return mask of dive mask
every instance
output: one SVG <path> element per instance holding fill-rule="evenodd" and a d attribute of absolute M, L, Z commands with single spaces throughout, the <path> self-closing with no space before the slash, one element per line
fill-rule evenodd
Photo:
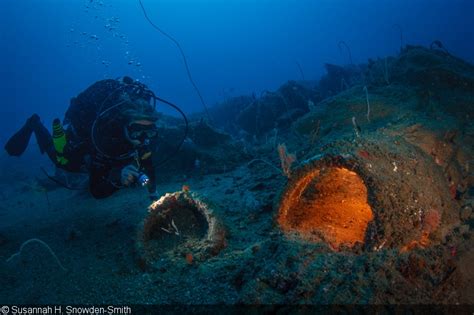
<path fill-rule="evenodd" d="M 133 141 L 138 141 L 143 144 L 146 142 L 148 142 L 152 139 L 157 137 L 158 133 L 158 131 L 156 125 L 152 123 L 150 124 L 131 123 L 126 127 L 126 131 L 129 139 Z"/>

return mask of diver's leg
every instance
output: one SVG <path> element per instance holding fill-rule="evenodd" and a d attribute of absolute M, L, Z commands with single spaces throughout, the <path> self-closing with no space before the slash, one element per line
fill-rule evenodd
<path fill-rule="evenodd" d="M 33 130 L 33 126 L 35 123 L 35 121 L 39 121 L 39 117 L 36 113 L 27 120 L 24 126 L 9 139 L 5 146 L 5 149 L 9 155 L 14 156 L 21 156 L 26 149 L 30 140 Z"/>
<path fill-rule="evenodd" d="M 56 165 L 56 153 L 53 142 L 53 138 L 47 128 L 43 125 L 39 118 L 33 122 L 31 126 L 35 134 L 36 139 L 40 150 L 42 154 L 46 153 L 52 162 Z"/>
<path fill-rule="evenodd" d="M 51 134 L 49 132 L 40 121 L 40 117 L 36 114 L 35 114 L 30 117 L 22 128 L 10 138 L 5 146 L 5 150 L 7 151 L 9 155 L 16 156 L 20 156 L 23 154 L 27 147 L 31 137 L 31 135 L 34 131 L 41 153 L 43 154 L 46 152 L 51 161 L 56 164 L 56 154 L 53 143 Z"/>

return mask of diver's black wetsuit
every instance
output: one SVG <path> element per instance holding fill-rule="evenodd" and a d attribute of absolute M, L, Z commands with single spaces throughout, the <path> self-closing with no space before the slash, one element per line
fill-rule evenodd
<path fill-rule="evenodd" d="M 137 155 L 126 159 L 116 160 L 103 156 L 95 150 L 89 145 L 78 145 L 74 146 L 74 141 L 70 141 L 66 146 L 64 152 L 64 157 L 70 161 L 69 165 L 63 166 L 56 163 L 56 159 L 52 159 L 56 166 L 71 172 L 79 172 L 87 168 L 89 175 L 89 189 L 92 195 L 96 198 L 104 198 L 109 196 L 124 186 L 121 185 L 121 170 L 128 165 L 133 164 L 149 177 L 149 182 L 147 186 L 149 192 L 152 193 L 156 191 L 156 177 L 155 168 L 153 164 L 153 154 L 146 159 L 137 158 L 148 152 L 153 152 L 148 148 L 137 149 Z M 129 144 L 123 139 L 122 131 L 118 130 L 116 136 L 122 138 L 124 142 L 124 146 Z M 130 145 L 130 150 L 134 149 Z"/>
<path fill-rule="evenodd" d="M 54 146 L 52 136 L 46 127 L 42 124 L 38 115 L 33 115 L 20 130 L 11 137 L 5 146 L 6 151 L 13 156 L 20 156 L 25 151 L 32 134 L 34 133 L 42 153 L 46 153 L 56 166 L 70 172 L 82 172 L 87 171 L 89 175 L 89 189 L 94 198 L 106 198 L 122 187 L 121 182 L 121 170 L 126 166 L 132 164 L 148 176 L 149 180 L 147 186 L 149 193 L 154 193 L 156 189 L 156 178 L 151 147 L 146 146 L 134 147 L 125 137 L 121 121 L 113 121 L 108 127 L 107 133 L 97 135 L 95 140 L 103 145 L 107 150 L 107 154 L 98 151 L 91 138 L 90 126 L 97 115 L 96 111 L 92 112 L 86 108 L 94 108 L 98 106 L 104 106 L 104 99 L 110 103 L 117 102 L 116 96 L 111 94 L 121 84 L 116 80 L 103 80 L 97 82 L 71 101 L 71 105 L 66 114 L 65 122 L 70 123 L 77 119 L 76 124 L 80 128 L 75 128 L 70 125 L 65 132 L 67 140 L 62 156 L 69 161 L 64 165 L 58 163 L 56 150 Z M 131 153 L 123 157 L 124 152 Z"/>
<path fill-rule="evenodd" d="M 89 170 L 89 189 L 92 195 L 96 198 L 104 198 L 110 196 L 116 191 L 121 188 L 121 171 L 125 166 L 138 163 L 133 158 L 119 161 L 112 161 L 105 158 L 100 158 L 96 156 L 92 161 Z M 140 161 L 140 170 L 148 176 L 150 181 L 147 185 L 149 193 L 155 192 L 156 188 L 156 180 L 155 169 L 153 163 L 153 157 L 151 156 L 146 159 Z"/>

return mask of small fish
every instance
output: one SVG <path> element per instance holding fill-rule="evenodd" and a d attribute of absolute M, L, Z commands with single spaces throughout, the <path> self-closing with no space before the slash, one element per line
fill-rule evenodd
<path fill-rule="evenodd" d="M 363 150 L 359 150 L 358 153 L 359 156 L 364 158 L 366 159 L 370 159 L 370 155 L 367 151 Z"/>
<path fill-rule="evenodd" d="M 172 234 L 172 231 L 169 230 L 162 227 L 161 228 L 162 230 L 170 234 Z"/>
<path fill-rule="evenodd" d="M 172 219 L 171 224 L 175 230 L 175 235 L 179 236 L 180 234 L 178 229 L 174 222 L 174 219 L 173 221 Z"/>
<path fill-rule="evenodd" d="M 193 262 L 193 255 L 191 253 L 187 253 L 186 256 L 186 260 L 188 264 L 192 264 Z"/>
<path fill-rule="evenodd" d="M 449 187 L 449 191 L 452 199 L 455 200 L 457 199 L 458 193 L 456 185 L 453 182 Z"/>

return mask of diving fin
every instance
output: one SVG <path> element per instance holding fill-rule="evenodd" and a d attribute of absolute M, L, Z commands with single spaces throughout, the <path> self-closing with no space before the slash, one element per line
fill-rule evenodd
<path fill-rule="evenodd" d="M 14 156 L 21 156 L 27 148 L 29 142 L 33 131 L 33 127 L 35 120 L 39 120 L 39 116 L 35 114 L 29 118 L 26 122 L 24 126 L 9 139 L 5 146 L 5 149 L 9 155 Z"/>
<path fill-rule="evenodd" d="M 54 149 L 53 139 L 50 133 L 46 127 L 38 120 L 33 126 L 32 124 L 32 128 L 34 132 L 41 154 L 45 154 L 45 151 L 52 161 L 55 161 L 56 156 L 55 147 Z"/>
<path fill-rule="evenodd" d="M 26 149 L 29 143 L 32 133 L 34 132 L 37 141 L 41 152 L 43 154 L 46 152 L 50 158 L 54 161 L 55 157 L 55 154 L 53 142 L 51 135 L 47 129 L 43 125 L 40 120 L 40 118 L 36 113 L 28 119 L 23 127 L 16 133 L 10 138 L 5 146 L 5 149 L 9 155 L 14 156 L 21 156 Z"/>

